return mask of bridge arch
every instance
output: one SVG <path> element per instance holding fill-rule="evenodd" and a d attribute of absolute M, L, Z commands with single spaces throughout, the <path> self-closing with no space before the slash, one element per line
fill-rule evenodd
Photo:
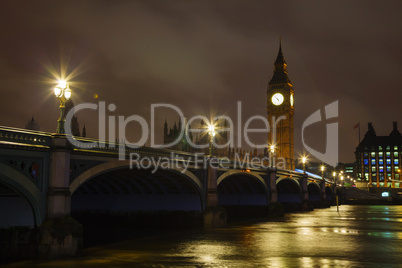
<path fill-rule="evenodd" d="M 32 217 L 32 223 L 28 225 L 39 226 L 45 218 L 46 210 L 45 198 L 42 194 L 36 185 L 32 181 L 32 180 L 25 175 L 14 168 L 7 165 L 3 163 L 0 163 L 1 176 L 0 177 L 0 184 L 3 184 L 6 188 L 10 189 L 15 193 L 19 195 L 21 199 L 19 201 L 20 207 L 16 211 L 20 208 L 25 208 L 26 211 L 28 206 L 32 213 L 32 216 L 27 212 L 25 216 Z M 22 224 L 23 223 L 13 223 L 11 226 Z M 8 213 L 10 210 L 8 207 Z M 4 214 L 2 213 L 2 214 L 4 218 Z M 12 205 L 16 205 L 15 203 Z"/>
<path fill-rule="evenodd" d="M 282 177 L 282 176 L 276 181 L 276 185 L 278 196 L 278 202 L 283 203 L 301 203 L 302 201 L 302 189 L 298 181 L 298 180 L 288 177 Z"/>
<path fill-rule="evenodd" d="M 321 201 L 322 198 L 320 186 L 315 182 L 309 182 L 307 185 L 308 195 L 309 201 L 317 202 Z"/>
<path fill-rule="evenodd" d="M 229 170 L 219 176 L 217 180 L 217 187 L 219 198 L 219 204 L 223 206 L 242 206 L 246 205 L 250 206 L 256 206 L 267 205 L 269 201 L 268 194 L 268 187 L 265 181 L 258 173 L 254 172 L 242 172 L 238 170 Z"/>
<path fill-rule="evenodd" d="M 93 167 L 85 171 L 76 178 L 70 185 L 70 190 L 72 196 L 80 187 L 89 181 L 98 177 L 106 175 L 110 173 L 116 172 L 124 170 L 129 170 L 130 166 L 129 161 L 121 161 L 117 160 L 103 163 L 99 165 Z M 168 174 L 172 175 L 173 174 L 178 176 L 189 184 L 193 187 L 199 198 L 200 206 L 202 211 L 205 207 L 205 198 L 206 196 L 204 187 L 200 180 L 190 171 L 172 167 L 173 168 L 167 169 L 159 169 L 156 173 L 169 175 Z M 118 185 L 114 185 L 106 180 L 103 180 L 103 185 L 97 185 L 101 188 L 105 188 L 118 190 L 122 190 L 128 184 L 123 182 Z M 153 182 L 145 182 L 143 186 L 138 187 L 149 191 L 149 187 Z M 152 170 L 152 168 L 148 169 L 139 170 L 135 168 L 131 170 L 138 171 L 147 171 Z M 160 190 L 164 187 L 159 187 L 156 191 Z"/>
<path fill-rule="evenodd" d="M 325 188 L 326 200 L 331 201 L 333 200 L 334 195 L 333 188 L 329 186 L 326 186 Z"/>

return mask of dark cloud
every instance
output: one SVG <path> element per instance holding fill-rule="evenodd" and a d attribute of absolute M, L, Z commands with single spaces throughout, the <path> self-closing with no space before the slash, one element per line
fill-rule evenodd
<path fill-rule="evenodd" d="M 51 94 L 51 70 L 60 73 L 60 64 L 68 64 L 67 74 L 74 70 L 74 99 L 75 103 L 94 101 L 93 94 L 100 94 L 98 99 L 117 104 L 116 114 L 128 116 L 136 113 L 149 118 L 149 104 L 163 102 L 175 104 L 187 115 L 215 112 L 235 116 L 237 101 L 242 101 L 244 118 L 256 114 L 266 115 L 266 87 L 272 73 L 280 35 L 290 77 L 294 84 L 296 95 L 296 151 L 302 151 L 300 132 L 301 125 L 308 115 L 335 100 L 339 100 L 339 112 L 341 161 L 354 161 L 353 152 L 358 138 L 353 126 L 360 120 L 364 134 L 366 122 L 372 121 L 378 134 L 389 134 L 394 120 L 401 121 L 399 77 L 402 70 L 402 38 L 399 33 L 402 20 L 399 14 L 402 6 L 398 1 L 150 1 L 1 1 L 0 6 L 0 22 L 2 26 L 0 48 L 0 74 L 1 78 L 0 125 L 23 127 L 33 114 L 44 131 L 55 131 L 57 117 L 57 102 Z M 324 149 L 325 123 L 309 129 L 309 145 Z M 79 121 L 86 124 L 89 134 L 96 136 L 96 113 L 79 113 Z M 175 117 L 172 113 L 158 115 L 158 123 L 162 123 L 167 115 L 171 123 Z"/>

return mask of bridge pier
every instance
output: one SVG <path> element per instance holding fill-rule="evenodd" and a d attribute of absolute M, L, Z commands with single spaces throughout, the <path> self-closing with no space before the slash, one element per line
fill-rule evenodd
<path fill-rule="evenodd" d="M 276 168 L 272 168 L 270 174 L 269 172 L 267 184 L 269 188 L 268 191 L 268 196 L 269 194 L 268 201 L 269 199 L 268 208 L 268 216 L 273 217 L 283 216 L 284 214 L 284 209 L 282 204 L 278 202 L 278 194 L 276 186 L 277 174 L 277 170 Z"/>
<path fill-rule="evenodd" d="M 330 207 L 330 203 L 327 199 L 326 193 L 326 189 L 325 180 L 324 180 L 320 183 L 321 197 L 321 203 L 323 208 L 325 208 Z"/>
<path fill-rule="evenodd" d="M 311 205 L 309 201 L 308 190 L 308 184 L 307 186 L 308 181 L 308 177 L 307 173 L 303 173 L 303 175 L 301 179 L 300 178 L 300 183 L 302 191 L 301 209 L 304 211 L 306 211 L 313 210 L 313 206 Z"/>
<path fill-rule="evenodd" d="M 70 161 L 70 147 L 65 135 L 56 135 L 52 135 L 52 141 L 50 157 L 49 182 L 47 192 L 47 212 L 45 221 L 40 225 L 40 235 L 38 252 L 40 258 L 50 258 L 75 255 L 81 250 L 82 244 L 82 226 L 70 216 L 71 206 L 71 195 L 69 189 Z"/>
<path fill-rule="evenodd" d="M 217 178 L 217 169 L 214 165 L 214 158 L 208 159 L 207 178 L 206 208 L 204 210 L 204 227 L 220 227 L 226 225 L 227 221 L 227 215 L 226 210 L 222 207 L 218 206 L 218 201 Z"/>

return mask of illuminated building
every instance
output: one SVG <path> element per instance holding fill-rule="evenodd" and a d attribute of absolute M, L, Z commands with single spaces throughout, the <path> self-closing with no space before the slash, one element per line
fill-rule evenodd
<path fill-rule="evenodd" d="M 355 150 L 356 162 L 356 166 L 358 181 L 367 182 L 369 187 L 387 187 L 398 188 L 402 187 L 400 183 L 401 175 L 401 164 L 402 142 L 402 136 L 397 127 L 397 122 L 393 122 L 393 129 L 389 136 L 377 136 L 372 123 L 368 123 L 368 130 L 363 139 Z"/>
<path fill-rule="evenodd" d="M 277 158 L 281 157 L 286 160 L 286 169 L 295 170 L 294 149 L 294 92 L 293 85 L 288 76 L 286 62 L 282 53 L 281 45 L 280 45 L 278 54 L 274 66 L 274 74 L 268 85 L 267 94 L 267 106 L 268 118 L 271 130 L 268 135 L 268 142 L 275 145 L 276 156 Z M 282 120 L 278 120 L 281 116 Z"/>

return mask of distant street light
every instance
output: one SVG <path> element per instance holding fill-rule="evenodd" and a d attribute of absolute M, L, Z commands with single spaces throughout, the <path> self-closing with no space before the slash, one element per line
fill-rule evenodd
<path fill-rule="evenodd" d="M 307 161 L 307 157 L 305 156 L 302 157 L 303 170 L 305 173 L 305 165 Z"/>
<path fill-rule="evenodd" d="M 58 134 L 65 134 L 64 124 L 65 122 L 65 103 L 66 103 L 68 99 L 70 99 L 72 93 L 70 88 L 66 81 L 62 80 L 60 80 L 58 85 L 54 88 L 54 92 L 56 96 L 59 99 L 60 103 L 60 107 L 59 105 L 60 111 L 60 117 L 58 120 L 58 124 L 56 132 Z"/>
<path fill-rule="evenodd" d="M 272 156 L 271 158 L 271 162 L 270 160 L 271 164 L 271 168 L 275 167 L 274 166 L 274 162 L 273 164 L 274 161 L 275 147 L 276 146 L 272 144 L 272 145 L 269 146 L 271 155 Z"/>
<path fill-rule="evenodd" d="M 210 138 L 210 153 L 209 151 L 211 158 L 213 154 L 213 144 L 214 138 L 216 134 L 214 125 L 212 124 L 208 126 L 208 131 Z"/>
<path fill-rule="evenodd" d="M 324 173 L 325 167 L 326 166 L 322 165 L 321 165 L 320 169 L 321 167 L 322 177 L 323 182 L 324 180 Z"/>

